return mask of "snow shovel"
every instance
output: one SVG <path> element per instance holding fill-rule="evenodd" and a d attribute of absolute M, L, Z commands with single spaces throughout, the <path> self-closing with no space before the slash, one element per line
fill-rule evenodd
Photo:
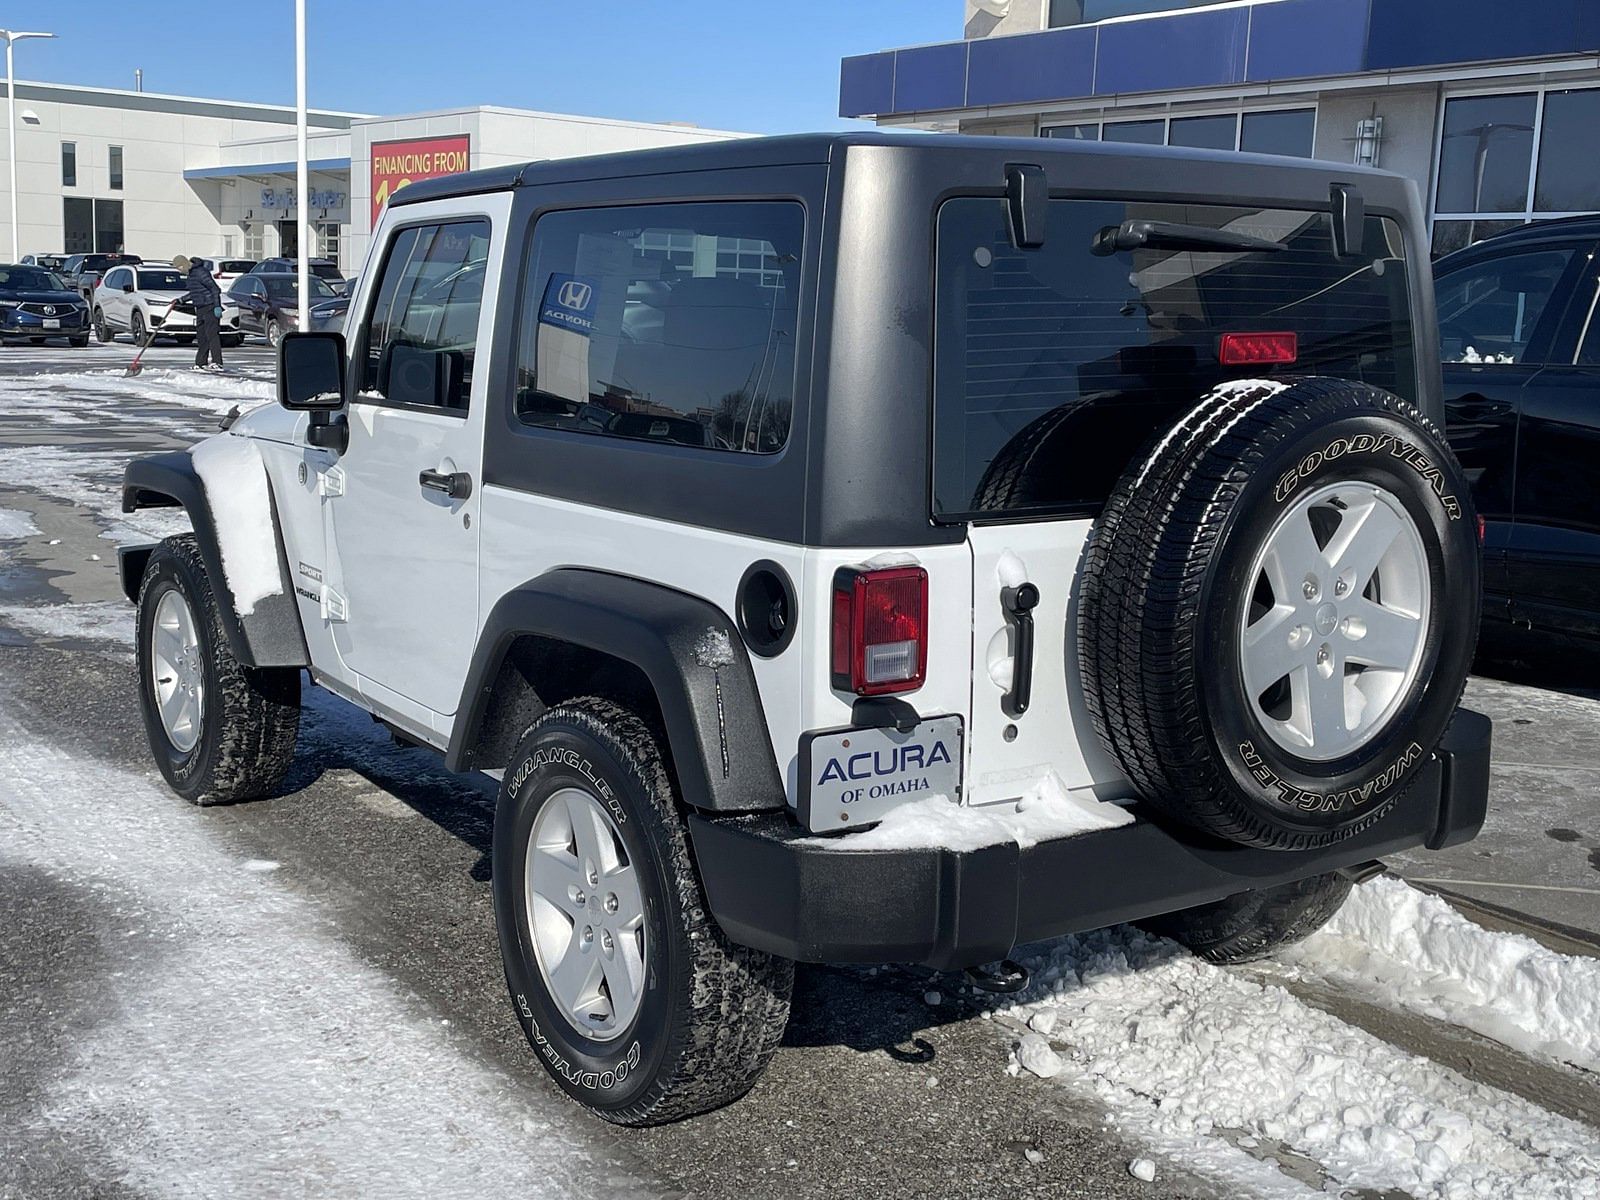
<path fill-rule="evenodd" d="M 134 360 L 130 363 L 125 372 L 125 377 L 138 376 L 142 370 L 141 356 L 153 343 L 155 332 L 153 328 L 147 335 L 143 343 L 139 348 Z"/>

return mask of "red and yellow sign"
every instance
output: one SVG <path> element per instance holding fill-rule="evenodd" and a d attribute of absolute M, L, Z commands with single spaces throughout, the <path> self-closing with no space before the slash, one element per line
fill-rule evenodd
<path fill-rule="evenodd" d="M 386 203 L 395 192 L 412 182 L 463 172 L 470 167 L 470 135 L 463 134 L 443 137 L 399 140 L 373 143 L 371 147 L 371 219 L 374 228 Z"/>

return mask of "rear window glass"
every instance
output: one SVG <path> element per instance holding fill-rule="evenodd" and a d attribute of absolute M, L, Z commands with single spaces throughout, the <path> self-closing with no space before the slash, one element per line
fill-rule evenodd
<path fill-rule="evenodd" d="M 248 273 L 256 264 L 250 260 L 220 260 L 215 264 L 214 273 L 222 273 L 239 274 Z"/>
<path fill-rule="evenodd" d="M 1368 217 L 1363 254 L 1341 260 L 1333 251 L 1331 218 L 1325 213 L 1187 204 L 1074 200 L 1051 200 L 1045 245 L 1021 251 L 1010 244 L 1004 201 L 963 197 L 944 203 L 938 217 L 934 469 L 934 512 L 946 518 L 1037 512 L 1093 512 L 1100 507 L 1129 461 L 1211 388 L 1229 379 L 1316 374 L 1363 381 L 1415 400 L 1416 375 L 1407 273 L 1400 227 L 1389 219 Z M 1143 248 L 1096 253 L 1096 237 L 1129 221 L 1154 221 L 1244 234 L 1285 246 L 1282 251 Z M 1224 366 L 1218 356 L 1222 333 L 1295 333 L 1299 359 L 1286 366 Z"/>
<path fill-rule="evenodd" d="M 137 274 L 139 289 L 143 291 L 160 290 L 186 290 L 186 284 L 184 277 L 174 270 L 160 271 L 139 270 Z"/>

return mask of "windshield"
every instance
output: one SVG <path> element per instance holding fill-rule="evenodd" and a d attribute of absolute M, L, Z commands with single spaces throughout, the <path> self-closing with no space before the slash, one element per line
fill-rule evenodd
<path fill-rule="evenodd" d="M 174 290 L 180 291 L 186 289 L 184 278 L 175 270 L 141 270 L 137 272 L 138 286 L 141 291 Z"/>
<path fill-rule="evenodd" d="M 275 300 L 294 300 L 297 296 L 297 276 L 267 276 L 264 280 L 268 295 Z M 332 298 L 336 295 L 321 279 L 314 275 L 309 278 L 310 298 L 314 300 Z"/>
<path fill-rule="evenodd" d="M 997 199 L 960 198 L 945 202 L 938 216 L 935 377 L 934 500 L 936 514 L 947 517 L 1038 509 L 1092 513 L 1102 505 L 1123 468 L 1152 440 L 1214 387 L 1229 380 L 1279 375 L 1322 375 L 1365 382 L 1415 401 L 1417 391 L 1408 274 L 1400 228 L 1392 219 L 1368 218 L 1362 255 L 1335 256 L 1327 213 L 1178 203 L 1052 200 L 1043 248 L 1019 251 L 1010 242 L 1005 204 Z M 1284 246 L 1282 250 L 1154 246 L 1118 250 L 1100 235 L 1130 221 L 1154 221 L 1243 235 Z M 1219 360 L 1223 333 L 1294 334 L 1296 361 L 1277 366 L 1226 365 Z M 1025 467 L 1029 487 L 1003 486 Z"/>
<path fill-rule="evenodd" d="M 0 289 L 19 291 L 70 291 L 65 282 L 52 272 L 35 267 L 23 266 L 0 267 Z"/>

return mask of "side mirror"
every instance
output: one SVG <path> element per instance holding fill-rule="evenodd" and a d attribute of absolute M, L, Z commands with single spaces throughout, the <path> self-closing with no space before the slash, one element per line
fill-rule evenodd
<path fill-rule="evenodd" d="M 295 411 L 326 413 L 342 408 L 347 356 L 343 333 L 328 331 L 287 332 L 280 341 L 277 381 L 278 400 L 283 407 Z"/>
<path fill-rule="evenodd" d="M 131 283 L 124 283 L 121 288 L 122 292 L 131 294 L 135 292 L 135 285 Z"/>

